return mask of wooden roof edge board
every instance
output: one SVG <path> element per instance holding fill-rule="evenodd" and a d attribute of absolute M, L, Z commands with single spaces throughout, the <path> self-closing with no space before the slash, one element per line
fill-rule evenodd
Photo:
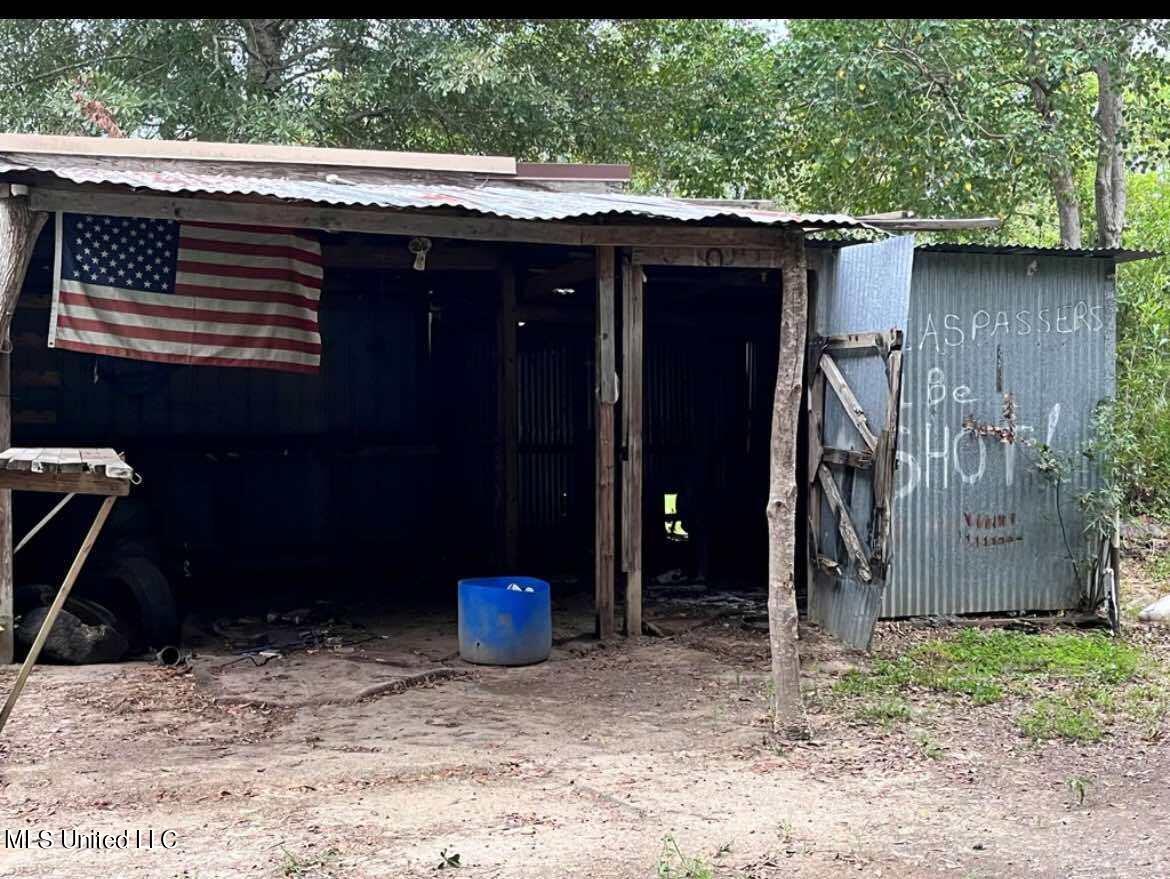
<path fill-rule="evenodd" d="M 518 178 L 533 180 L 592 181 L 608 181 L 629 182 L 632 175 L 630 164 L 552 163 L 516 162 L 516 174 Z"/>
<path fill-rule="evenodd" d="M 47 155 L 224 161 L 251 163 L 446 171 L 516 176 L 516 160 L 511 157 L 369 150 L 259 144 L 237 144 L 201 141 L 180 141 L 25 134 L 0 134 L 0 152 L 38 153 Z"/>
<path fill-rule="evenodd" d="M 696 226 L 673 220 L 650 221 L 640 225 L 602 225 L 563 220 L 522 220 L 478 215 L 460 216 L 432 214 L 428 209 L 410 210 L 352 206 L 326 207 L 270 200 L 257 201 L 95 192 L 84 189 L 32 186 L 28 203 L 33 210 L 77 212 L 191 221 L 279 225 L 299 228 L 458 239 L 580 246 L 725 246 L 765 249 L 785 247 L 793 235 L 803 235 L 802 223 L 779 225 Z"/>

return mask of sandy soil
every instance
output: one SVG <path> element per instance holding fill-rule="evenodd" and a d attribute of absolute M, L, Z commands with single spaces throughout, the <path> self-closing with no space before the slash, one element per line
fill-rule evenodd
<path fill-rule="evenodd" d="M 600 647 L 572 635 L 588 624 L 582 615 L 562 618 L 552 662 L 523 669 L 474 668 L 458 662 L 450 618 L 365 621 L 375 639 L 356 646 L 295 653 L 258 667 L 222 649 L 200 649 L 189 670 L 178 672 L 145 664 L 37 669 L 0 746 L 1 877 L 393 877 L 435 876 L 444 851 L 461 865 L 442 871 L 470 877 L 656 876 L 667 835 L 722 876 L 1087 877 L 1170 875 L 1170 753 L 1122 729 L 1099 745 L 1033 744 L 1020 736 L 1004 711 L 939 702 L 916 705 L 916 720 L 889 730 L 859 725 L 816 695 L 860 657 L 844 654 L 810 632 L 802 645 L 817 737 L 799 746 L 778 746 L 766 735 L 766 638 L 761 625 L 715 618 L 710 609 L 657 612 L 670 637 Z M 62 847 L 61 831 L 131 833 L 130 848 L 96 851 Z M 902 625 L 882 627 L 877 650 L 892 653 L 919 634 Z M 12 833 L 48 831 L 52 848 L 22 847 Z M 133 833 L 152 831 L 156 847 L 133 847 Z M 921 743 L 926 724 L 937 750 L 929 757 Z M 1084 803 L 1067 781 L 1086 779 Z M 14 672 L 2 670 L 0 688 L 10 685 Z M 424 680 L 419 672 L 453 669 Z"/>

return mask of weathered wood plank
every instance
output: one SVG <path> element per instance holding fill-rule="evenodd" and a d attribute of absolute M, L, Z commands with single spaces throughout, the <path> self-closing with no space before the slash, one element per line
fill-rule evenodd
<path fill-rule="evenodd" d="M 785 233 L 782 229 L 767 227 L 704 227 L 665 222 L 655 225 L 604 225 L 441 215 L 395 211 L 367 207 L 339 208 L 100 192 L 78 189 L 33 187 L 28 198 L 35 209 L 43 211 L 69 211 L 176 220 L 262 224 L 331 231 L 347 231 L 474 240 L 484 240 L 589 246 L 689 246 L 774 248 Z"/>
<path fill-rule="evenodd" d="M 808 457 L 806 468 L 809 558 L 817 558 L 820 552 L 820 538 L 822 507 L 820 492 L 817 481 L 817 474 L 823 458 L 823 423 L 825 378 L 813 362 L 811 368 L 813 376 L 807 399 L 808 411 L 807 427 L 808 433 Z M 814 572 L 810 564 L 807 574 L 808 595 L 811 601 L 815 593 L 813 589 Z"/>
<path fill-rule="evenodd" d="M 867 469 L 874 466 L 875 454 L 866 451 L 842 449 L 831 447 L 823 447 L 822 452 L 822 459 L 827 463 L 853 467 L 860 469 Z"/>
<path fill-rule="evenodd" d="M 876 457 L 874 488 L 877 525 L 875 555 L 883 580 L 890 561 L 890 544 L 894 498 L 894 474 L 897 440 L 899 428 L 902 379 L 902 350 L 893 349 L 886 361 L 889 387 L 885 427 L 882 432 L 882 443 L 881 454 Z"/>
<path fill-rule="evenodd" d="M 826 353 L 821 356 L 821 369 L 846 413 L 871 452 L 875 451 L 877 446 L 877 438 L 869 427 L 864 410 L 832 357 Z"/>
<path fill-rule="evenodd" d="M 34 134 L 1 134 L 0 151 L 6 152 L 84 156 L 107 160 L 115 167 L 119 159 L 196 161 L 206 173 L 226 172 L 225 165 L 252 164 L 269 165 L 296 165 L 364 168 L 388 171 L 449 172 L 511 177 L 517 174 L 516 159 L 505 156 L 453 154 L 422 152 L 369 150 L 349 148 L 231 143 L 195 140 L 165 140 L 130 138 L 103 138 Z"/>
<path fill-rule="evenodd" d="M 11 470 L 32 471 L 34 462 L 39 456 L 43 450 L 39 448 L 9 448 L 0 457 L 4 464 L 4 469 Z"/>
<path fill-rule="evenodd" d="M 102 474 L 86 472 L 76 473 L 35 473 L 30 471 L 10 470 L 0 470 L 0 490 L 11 490 L 82 494 L 124 496 L 129 493 L 131 482 L 125 478 L 111 478 Z"/>
<path fill-rule="evenodd" d="M 500 293 L 497 333 L 498 366 L 497 383 L 497 429 L 498 433 L 497 484 L 502 526 L 502 556 L 504 569 L 515 572 L 518 561 L 520 523 L 519 500 L 519 432 L 518 409 L 519 401 L 517 361 L 516 273 L 512 263 L 501 266 L 497 275 Z"/>
<path fill-rule="evenodd" d="M 838 528 L 846 547 L 857 563 L 859 577 L 864 583 L 873 580 L 867 553 L 853 522 L 849 510 L 844 501 L 834 478 L 826 465 L 822 464 L 818 471 L 820 484 L 831 509 L 837 518 Z"/>
<path fill-rule="evenodd" d="M 596 366 L 597 372 L 595 538 L 595 602 L 598 638 L 611 638 L 615 632 L 615 583 L 614 472 L 615 406 L 617 398 L 615 335 L 615 252 L 613 247 L 598 247 L 596 251 L 597 283 Z"/>
<path fill-rule="evenodd" d="M 897 330 L 887 331 L 863 332 L 822 336 L 820 340 L 826 350 L 840 350 L 877 349 L 883 351 L 896 347 L 901 347 L 902 341 L 902 330 Z"/>
<path fill-rule="evenodd" d="M 621 390 L 625 455 L 622 485 L 623 530 L 622 553 L 626 580 L 625 603 L 626 607 L 625 632 L 627 636 L 640 636 L 642 632 L 643 488 L 644 468 L 643 463 L 644 289 L 643 269 L 626 258 L 623 262 L 623 380 Z"/>
<path fill-rule="evenodd" d="M 668 247 L 639 247 L 632 251 L 632 263 L 641 266 L 661 266 L 747 268 L 776 269 L 781 268 L 783 251 L 778 247 L 772 249 L 725 247 L 690 248 Z"/>

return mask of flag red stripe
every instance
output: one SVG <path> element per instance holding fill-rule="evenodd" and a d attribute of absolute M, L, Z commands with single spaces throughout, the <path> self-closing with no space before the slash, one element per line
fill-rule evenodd
<path fill-rule="evenodd" d="M 199 262 L 180 258 L 177 265 L 178 271 L 235 278 L 252 278 L 287 281 L 313 289 L 321 289 L 321 279 L 299 273 L 290 269 L 237 265 L 229 265 Z"/>
<path fill-rule="evenodd" d="M 274 337 L 257 337 L 167 330 L 110 323 L 102 320 L 82 319 L 58 313 L 57 326 L 83 331 L 93 331 L 124 338 L 135 338 L 212 346 L 218 345 L 228 347 L 285 350 L 314 355 L 320 355 L 321 344 Z"/>
<path fill-rule="evenodd" d="M 321 266 L 322 258 L 319 252 L 280 245 L 267 245 L 230 241 L 195 238 L 180 236 L 179 241 L 180 247 L 189 250 L 205 251 L 286 258 Z"/>
<path fill-rule="evenodd" d="M 262 368 L 290 372 L 314 374 L 320 371 L 318 366 L 280 361 L 195 356 L 139 351 L 139 350 L 92 344 L 63 339 L 57 339 L 53 347 L 86 353 L 91 353 L 140 360 L 188 365 L 193 364 L 232 367 Z"/>
<path fill-rule="evenodd" d="M 269 326 L 278 326 L 316 332 L 319 328 L 316 320 L 276 314 L 233 312 L 196 307 L 160 305 L 103 298 L 61 290 L 60 302 L 67 305 L 75 305 L 115 312 L 181 320 L 214 321 L 246 325 Z"/>
<path fill-rule="evenodd" d="M 248 290 L 181 283 L 175 283 L 175 293 L 180 294 L 237 301 L 272 302 L 317 311 L 319 306 L 318 301 L 298 294 L 269 291 Z"/>

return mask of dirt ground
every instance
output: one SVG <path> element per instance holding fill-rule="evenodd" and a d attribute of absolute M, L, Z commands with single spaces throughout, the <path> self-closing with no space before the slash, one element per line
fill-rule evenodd
<path fill-rule="evenodd" d="M 843 652 L 810 630 L 801 642 L 815 738 L 797 746 L 778 746 L 767 736 L 767 633 L 758 613 L 727 614 L 718 604 L 674 603 L 651 612 L 669 636 L 603 646 L 578 635 L 590 625 L 582 610 L 559 614 L 551 662 L 517 669 L 472 667 L 458 661 L 453 619 L 436 615 L 364 620 L 321 649 L 290 653 L 259 666 L 223 645 L 249 633 L 247 624 L 208 636 L 186 671 L 145 664 L 38 668 L 0 744 L 0 816 L 7 843 L 0 851 L 0 877 L 414 877 L 631 877 L 704 875 L 708 864 L 716 876 L 1147 877 L 1170 875 L 1170 752 L 1122 728 L 1098 744 L 1035 743 L 1021 736 L 1003 710 L 936 701 L 915 708 L 933 718 L 929 754 L 918 721 L 888 727 L 860 724 L 819 694 L 862 657 Z M 938 630 L 883 623 L 875 651 L 890 656 Z M 127 848 L 77 849 L 93 833 L 129 833 Z M 301 628 L 295 620 L 261 629 L 292 636 Z M 28 828 L 33 842 L 23 847 L 12 834 Z M 7 690 L 15 673 L 0 670 L 0 688 Z M 46 831 L 52 847 L 36 847 L 37 832 Z M 678 854 L 698 859 L 689 875 Z"/>

